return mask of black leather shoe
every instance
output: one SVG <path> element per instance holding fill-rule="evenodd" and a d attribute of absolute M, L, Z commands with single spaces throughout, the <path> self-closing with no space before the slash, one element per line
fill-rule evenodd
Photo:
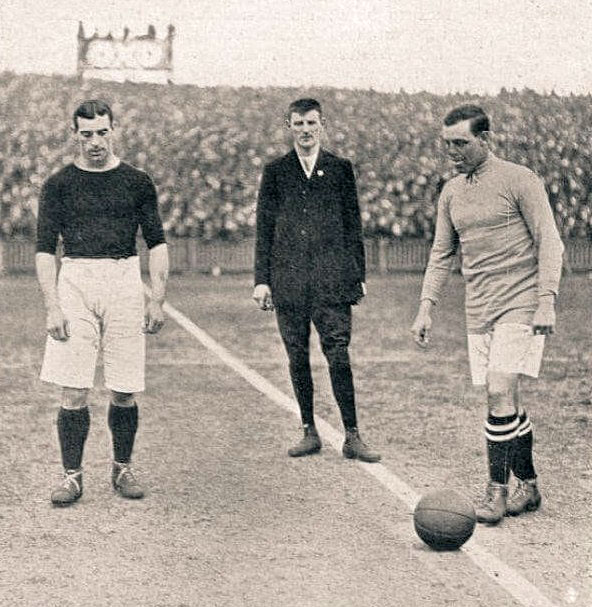
<path fill-rule="evenodd" d="M 322 444 L 320 438 L 315 427 L 310 425 L 303 425 L 304 437 L 294 446 L 288 449 L 288 455 L 292 457 L 300 457 L 316 453 L 321 450 Z"/>
<path fill-rule="evenodd" d="M 377 452 L 370 449 L 361 439 L 358 431 L 354 429 L 355 430 L 346 430 L 345 439 L 342 450 L 344 457 L 351 459 L 357 459 L 364 462 L 371 463 L 375 463 L 381 460 L 381 455 Z"/>

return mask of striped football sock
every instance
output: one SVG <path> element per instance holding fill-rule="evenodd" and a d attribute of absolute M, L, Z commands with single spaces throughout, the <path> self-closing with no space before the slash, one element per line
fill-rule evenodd
<path fill-rule="evenodd" d="M 485 432 L 487 444 L 490 477 L 491 481 L 501 484 L 507 484 L 511 467 L 511 461 L 513 442 L 518 433 L 519 423 L 519 418 L 516 413 L 512 415 L 504 417 L 497 417 L 490 414 L 485 424 Z"/>
<path fill-rule="evenodd" d="M 514 442 L 512 462 L 512 470 L 517 479 L 524 480 L 536 479 L 536 474 L 533 461 L 533 437 L 532 424 L 525 409 L 521 409 L 519 419 L 518 434 Z"/>

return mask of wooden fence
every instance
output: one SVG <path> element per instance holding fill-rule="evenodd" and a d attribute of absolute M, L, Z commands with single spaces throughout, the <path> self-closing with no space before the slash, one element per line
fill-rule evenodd
<path fill-rule="evenodd" d="M 251 238 L 237 242 L 224 242 L 220 241 L 204 242 L 194 239 L 169 239 L 169 251 L 172 272 L 197 272 L 208 273 L 215 271 L 230 273 L 251 272 L 253 268 L 254 252 L 254 243 Z M 365 241 L 368 272 L 385 273 L 402 271 L 421 272 L 425 267 L 428 259 L 431 244 L 423 240 L 378 238 L 370 238 Z M 17 273 L 34 271 L 34 261 L 35 253 L 34 244 L 31 240 L 22 238 L 0 240 L 0 273 Z M 575 272 L 583 272 L 592 271 L 592 242 L 584 239 L 566 241 L 565 265 L 567 270 Z M 138 247 L 144 269 L 147 264 L 147 252 L 141 240 Z"/>

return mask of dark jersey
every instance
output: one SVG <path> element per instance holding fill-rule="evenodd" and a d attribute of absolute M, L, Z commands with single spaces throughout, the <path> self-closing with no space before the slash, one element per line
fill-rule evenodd
<path fill-rule="evenodd" d="M 37 252 L 55 254 L 59 235 L 63 238 L 65 257 L 112 258 L 123 258 L 137 255 L 136 238 L 139 226 L 149 249 L 165 242 L 162 224 L 158 212 L 156 191 L 153 182 L 146 173 L 122 161 L 116 168 L 100 172 L 85 171 L 72 164 L 66 166 L 48 179 L 42 189 L 39 206 L 37 236 Z"/>

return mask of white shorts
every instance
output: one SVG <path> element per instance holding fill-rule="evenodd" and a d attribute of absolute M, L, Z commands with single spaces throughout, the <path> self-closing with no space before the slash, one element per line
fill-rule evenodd
<path fill-rule="evenodd" d="M 130 393 L 144 391 L 145 339 L 143 331 L 144 309 L 144 297 L 140 270 L 139 257 L 121 259 L 63 258 L 58 280 L 58 295 L 63 312 L 70 325 L 70 338 L 63 342 L 47 337 L 45 353 L 40 376 L 40 380 L 66 387 L 93 388 L 98 351 L 102 347 L 103 355 L 105 384 L 107 388 L 119 392 Z"/>
<path fill-rule="evenodd" d="M 499 323 L 490 332 L 483 334 L 468 334 L 468 351 L 473 385 L 486 385 L 487 371 L 493 371 L 510 374 L 522 374 L 534 377 L 538 377 L 543 355 L 545 335 L 534 335 L 531 326 L 518 323 Z"/>

